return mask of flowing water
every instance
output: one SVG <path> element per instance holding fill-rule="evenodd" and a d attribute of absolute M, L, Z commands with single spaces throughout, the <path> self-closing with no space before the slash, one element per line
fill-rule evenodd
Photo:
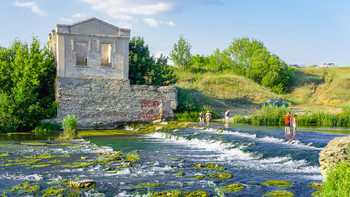
<path fill-rule="evenodd" d="M 308 128 L 298 131 L 298 137 L 285 137 L 283 128 L 241 125 L 231 125 L 228 129 L 219 124 L 213 124 L 210 128 L 192 127 L 176 130 L 160 131 L 152 134 L 142 135 L 124 135 L 88 137 L 78 140 L 66 141 L 48 140 L 48 135 L 40 138 L 28 135 L 1 135 L 0 140 L 0 153 L 9 153 L 9 156 L 0 156 L 0 193 L 10 189 L 15 185 L 25 182 L 40 184 L 41 190 L 52 187 L 51 183 L 61 179 L 73 180 L 82 179 L 94 179 L 97 183 L 95 188 L 79 192 L 84 196 L 135 196 L 158 191 L 167 191 L 177 189 L 188 192 L 198 190 L 206 191 L 212 195 L 216 194 L 215 190 L 208 185 L 208 181 L 212 181 L 219 187 L 235 183 L 243 185 L 244 189 L 237 192 L 225 192 L 225 196 L 261 196 L 269 192 L 277 190 L 287 190 L 292 192 L 297 196 L 309 196 L 316 190 L 307 186 L 313 183 L 322 183 L 322 177 L 319 171 L 318 155 L 321 150 L 335 137 L 340 137 L 350 133 L 350 129 L 330 129 Z M 81 157 L 87 157 L 86 162 L 98 159 L 98 153 L 116 151 L 130 152 L 136 150 L 141 160 L 133 163 L 131 168 L 120 168 L 118 172 L 105 171 L 108 166 L 97 164 L 84 167 L 73 168 L 57 167 L 63 164 L 69 164 L 77 161 L 81 162 Z M 50 166 L 39 167 L 40 164 L 46 164 L 54 158 L 46 158 L 34 163 L 12 162 L 11 166 L 7 165 L 11 159 L 20 158 L 27 156 L 44 154 L 59 155 L 55 160 L 60 160 L 60 163 L 50 163 Z M 277 180 L 286 181 L 294 185 L 289 188 L 281 188 L 274 186 L 267 186 L 261 183 L 270 180 Z M 193 168 L 196 164 L 217 163 L 221 169 Z M 231 173 L 233 178 L 225 179 L 210 178 L 209 174 L 218 173 Z M 160 187 L 139 188 L 135 186 L 146 183 L 161 183 Z M 47 143 L 39 145 L 29 144 L 27 142 Z M 174 174 L 179 172 L 185 172 L 182 176 Z M 21 195 L 9 192 L 9 196 Z M 200 175 L 204 179 L 195 179 Z M 65 157 L 61 155 L 70 155 L 70 157 Z M 38 191 L 36 195 L 43 195 Z"/>

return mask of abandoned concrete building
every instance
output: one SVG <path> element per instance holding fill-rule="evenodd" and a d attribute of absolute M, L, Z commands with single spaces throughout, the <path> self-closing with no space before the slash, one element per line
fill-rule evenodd
<path fill-rule="evenodd" d="M 162 86 L 131 85 L 128 79 L 129 73 L 129 48 L 130 30 L 119 28 L 96 18 L 91 18 L 69 25 L 56 25 L 55 29 L 49 34 L 49 45 L 54 54 L 57 67 L 56 92 L 56 98 L 58 105 L 56 122 L 61 122 L 66 115 L 76 115 L 78 118 L 78 123 L 81 129 L 90 129 L 95 128 L 106 129 L 115 128 L 125 123 L 136 122 L 149 122 L 161 116 L 166 119 L 170 119 L 174 117 L 173 111 L 177 106 L 177 93 L 176 88 L 169 86 Z"/>

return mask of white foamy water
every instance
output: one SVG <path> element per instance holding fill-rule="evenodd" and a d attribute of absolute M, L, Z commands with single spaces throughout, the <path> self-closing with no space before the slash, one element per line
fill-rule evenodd
<path fill-rule="evenodd" d="M 165 133 L 161 133 L 157 132 L 157 133 L 150 134 L 151 137 L 164 139 L 166 142 L 181 144 L 182 146 L 186 146 L 198 149 L 202 149 L 204 151 L 216 151 L 217 155 L 211 155 L 218 159 L 212 159 L 217 162 L 224 162 L 228 163 L 238 169 L 253 170 L 264 171 L 278 173 L 291 173 L 310 174 L 315 173 L 319 174 L 319 166 L 310 166 L 306 160 L 293 160 L 289 156 L 279 157 L 275 157 L 263 159 L 259 156 L 255 156 L 248 152 L 244 152 L 228 143 L 224 143 L 219 141 L 213 141 L 195 138 L 190 140 L 179 136 L 175 136 L 171 134 Z"/>
<path fill-rule="evenodd" d="M 312 142 L 308 143 L 309 144 L 304 144 L 300 141 L 296 140 L 291 140 L 285 141 L 287 140 L 277 138 L 270 136 L 265 136 L 260 138 L 255 134 L 250 134 L 245 132 L 241 132 L 224 130 L 223 129 L 221 133 L 218 132 L 222 130 L 221 129 L 209 128 L 201 131 L 212 133 L 221 134 L 232 135 L 241 137 L 245 138 L 249 138 L 253 140 L 266 143 L 270 143 L 281 144 L 286 145 L 295 146 L 299 148 L 304 148 L 314 150 L 323 150 L 323 148 L 316 147 L 312 146 Z"/>

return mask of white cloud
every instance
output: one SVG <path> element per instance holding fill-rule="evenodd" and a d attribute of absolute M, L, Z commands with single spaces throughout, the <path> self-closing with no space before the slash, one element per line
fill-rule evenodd
<path fill-rule="evenodd" d="M 166 25 L 172 26 L 176 26 L 174 22 L 172 21 L 168 21 L 164 23 L 168 24 Z"/>
<path fill-rule="evenodd" d="M 85 14 L 77 13 L 75 14 L 73 14 L 72 17 L 74 19 L 82 18 L 86 18 L 86 15 Z"/>
<path fill-rule="evenodd" d="M 142 20 L 150 26 L 151 26 L 155 27 L 158 26 L 158 22 L 154 19 L 152 18 L 145 18 Z"/>
<path fill-rule="evenodd" d="M 36 2 L 23 2 L 15 1 L 14 4 L 14 6 L 21 7 L 26 7 L 31 9 L 31 11 L 41 16 L 46 16 L 47 14 L 44 10 L 40 9 L 38 5 L 37 6 Z"/>
<path fill-rule="evenodd" d="M 68 23 L 73 23 L 74 21 L 74 20 L 70 18 L 60 17 L 60 21 L 62 21 Z"/>
<path fill-rule="evenodd" d="M 135 20 L 134 15 L 140 15 L 147 16 L 163 14 L 173 11 L 174 7 L 173 3 L 163 1 L 163 2 L 156 0 L 132 0 L 134 1 L 126 0 L 83 0 L 87 3 L 91 5 L 93 9 L 100 11 L 105 12 L 110 16 L 116 19 L 123 20 Z"/>

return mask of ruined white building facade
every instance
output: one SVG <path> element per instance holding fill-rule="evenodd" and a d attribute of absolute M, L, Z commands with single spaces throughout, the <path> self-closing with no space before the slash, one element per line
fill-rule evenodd
<path fill-rule="evenodd" d="M 161 116 L 166 119 L 175 117 L 173 111 L 177 106 L 177 95 L 176 88 L 170 86 L 166 87 L 130 85 L 128 78 L 129 72 L 129 48 L 130 30 L 119 28 L 96 18 L 91 18 L 69 25 L 56 25 L 55 29 L 49 34 L 49 45 L 54 54 L 57 67 L 56 94 L 58 106 L 56 122 L 61 122 L 66 115 L 77 115 L 80 128 L 99 128 L 103 129 L 108 128 L 115 128 L 124 123 L 137 122 L 149 122 Z"/>

